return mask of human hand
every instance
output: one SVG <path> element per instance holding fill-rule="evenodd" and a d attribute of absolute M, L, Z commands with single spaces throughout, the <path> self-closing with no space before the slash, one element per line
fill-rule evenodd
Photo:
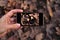
<path fill-rule="evenodd" d="M 19 12 L 23 12 L 23 10 L 19 9 L 15 9 L 10 11 L 0 19 L 0 37 L 4 36 L 5 34 L 12 30 L 18 30 L 16 29 L 20 28 L 20 24 L 17 23 L 13 24 L 10 22 L 14 20 L 10 20 L 12 19 L 11 16 L 16 13 Z"/>

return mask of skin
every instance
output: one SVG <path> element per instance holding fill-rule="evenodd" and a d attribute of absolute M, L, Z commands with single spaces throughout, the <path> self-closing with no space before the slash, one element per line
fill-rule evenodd
<path fill-rule="evenodd" d="M 13 10 L 12 10 L 7 13 L 1 18 L 0 19 L 0 37 L 2 37 L 6 35 L 6 33 L 10 32 L 12 30 L 16 30 L 22 27 L 19 25 L 21 24 L 15 23 L 14 24 L 10 21 L 13 21 L 11 17 L 12 15 L 18 12 L 23 12 L 23 10 L 19 9 L 15 9 Z"/>

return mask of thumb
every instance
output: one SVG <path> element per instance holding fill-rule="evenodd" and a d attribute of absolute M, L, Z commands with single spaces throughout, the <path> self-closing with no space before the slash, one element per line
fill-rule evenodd
<path fill-rule="evenodd" d="M 18 29 L 21 27 L 20 24 L 16 23 L 16 24 L 9 25 L 9 27 L 8 28 L 13 30 Z"/>

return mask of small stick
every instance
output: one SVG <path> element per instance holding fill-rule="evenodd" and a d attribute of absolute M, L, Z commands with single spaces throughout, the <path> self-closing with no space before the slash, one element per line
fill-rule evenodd
<path fill-rule="evenodd" d="M 50 6 L 50 4 L 49 0 L 47 0 L 47 6 L 50 16 L 53 17 L 53 12 Z"/>

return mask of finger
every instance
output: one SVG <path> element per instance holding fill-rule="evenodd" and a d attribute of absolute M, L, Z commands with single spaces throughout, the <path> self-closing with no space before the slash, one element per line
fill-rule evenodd
<path fill-rule="evenodd" d="M 15 18 L 11 18 L 10 21 L 10 23 L 14 23 L 15 21 L 14 22 Z"/>
<path fill-rule="evenodd" d="M 5 17 L 10 17 L 14 14 L 18 12 L 23 12 L 23 10 L 19 9 L 16 9 L 12 10 L 5 15 Z"/>
<path fill-rule="evenodd" d="M 11 30 L 19 29 L 21 27 L 20 24 L 17 23 L 15 24 L 8 25 L 10 26 L 6 29 L 10 30 L 13 29 Z"/>
<path fill-rule="evenodd" d="M 15 18 L 10 18 L 10 24 L 14 24 L 17 23 L 17 19 Z"/>
<path fill-rule="evenodd" d="M 15 18 L 12 18 L 9 20 L 14 21 Z"/>
<path fill-rule="evenodd" d="M 5 33 L 0 34 L 0 38 L 1 38 L 7 34 L 7 32 L 3 32 Z"/>

